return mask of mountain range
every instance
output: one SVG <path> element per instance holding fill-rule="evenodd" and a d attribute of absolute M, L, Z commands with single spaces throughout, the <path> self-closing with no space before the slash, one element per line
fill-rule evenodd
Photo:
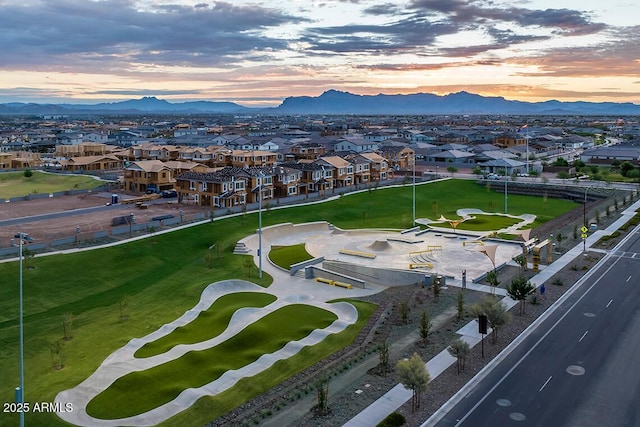
<path fill-rule="evenodd" d="M 640 105 L 631 103 L 594 102 L 564 102 L 553 100 L 542 102 L 529 102 L 510 100 L 500 97 L 486 97 L 464 91 L 443 96 L 426 93 L 421 93 L 402 95 L 360 95 L 334 90 L 329 90 L 317 97 L 303 96 L 286 98 L 279 106 L 270 108 L 250 108 L 231 102 L 221 102 L 201 101 L 174 103 L 154 97 L 150 97 L 111 103 L 87 104 L 56 104 L 10 103 L 0 104 L 0 115 L 62 115 L 167 114 L 283 114 L 396 115 L 573 115 L 623 116 L 632 115 L 640 115 Z"/>

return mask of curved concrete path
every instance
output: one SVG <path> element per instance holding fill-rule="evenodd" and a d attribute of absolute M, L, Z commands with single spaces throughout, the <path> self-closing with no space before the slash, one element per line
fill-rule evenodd
<path fill-rule="evenodd" d="M 246 281 L 232 280 L 214 283 L 205 288 L 198 304 L 177 319 L 142 338 L 133 339 L 123 347 L 110 355 L 93 374 L 75 388 L 61 392 L 55 398 L 56 402 L 74 402 L 74 412 L 59 412 L 57 416 L 70 423 L 83 426 L 119 426 L 123 425 L 146 426 L 155 425 L 187 409 L 201 397 L 218 394 L 234 386 L 241 378 L 253 376 L 269 368 L 276 362 L 293 356 L 306 346 L 315 345 L 331 334 L 339 333 L 358 319 L 357 308 L 344 302 L 330 304 L 326 302 L 333 299 L 373 294 L 382 291 L 381 287 L 362 289 L 355 288 L 351 290 L 320 284 L 293 276 L 266 261 L 263 270 L 273 277 L 273 283 L 268 289 Z M 129 373 L 147 369 L 177 359 L 189 351 L 208 349 L 235 335 L 248 325 L 280 308 L 293 304 L 305 304 L 333 312 L 339 318 L 326 328 L 313 331 L 301 340 L 290 342 L 276 352 L 264 355 L 252 363 L 239 369 L 227 372 L 217 379 L 201 387 L 184 390 L 173 400 L 152 410 L 136 416 L 120 419 L 104 420 L 91 417 L 86 411 L 86 405 L 97 395 L 106 389 L 119 378 Z M 221 296 L 237 292 L 259 292 L 271 294 L 277 297 L 276 301 L 262 308 L 243 308 L 234 313 L 227 328 L 221 335 L 203 342 L 176 346 L 164 353 L 146 358 L 135 358 L 133 354 L 145 344 L 156 340 L 187 324 L 196 318 L 200 312 L 207 309 Z M 297 239 L 303 239 L 328 227 L 326 223 L 297 228 L 298 233 L 286 234 Z M 247 246 L 257 255 L 257 235 L 249 237 Z M 268 248 L 269 244 L 263 233 L 263 241 Z M 283 237 L 278 233 L 274 233 L 273 238 Z M 253 256 L 258 265 L 258 256 Z"/>

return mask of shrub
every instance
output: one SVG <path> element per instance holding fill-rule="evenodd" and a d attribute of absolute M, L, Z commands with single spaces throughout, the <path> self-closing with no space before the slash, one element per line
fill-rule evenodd
<path fill-rule="evenodd" d="M 27 168 L 28 169 L 25 169 L 24 173 L 24 177 L 29 178 L 33 176 L 33 172 L 32 170 Z"/>
<path fill-rule="evenodd" d="M 376 427 L 398 427 L 402 426 L 406 424 L 406 420 L 403 415 L 396 412 L 393 412 L 387 416 L 384 420 L 379 423 Z"/>
<path fill-rule="evenodd" d="M 563 279 L 559 278 L 557 278 L 551 283 L 554 285 L 559 286 L 563 286 L 564 284 L 564 283 Z"/>

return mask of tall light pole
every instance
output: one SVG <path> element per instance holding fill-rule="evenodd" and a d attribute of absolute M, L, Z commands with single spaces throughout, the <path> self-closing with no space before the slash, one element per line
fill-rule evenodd
<path fill-rule="evenodd" d="M 262 279 L 262 184 L 264 175 L 261 171 L 258 176 L 259 182 L 259 227 L 258 231 L 259 243 L 258 253 L 259 261 L 259 278 Z"/>
<path fill-rule="evenodd" d="M 19 366 L 20 383 L 19 390 L 16 390 L 16 399 L 20 406 L 20 426 L 24 427 L 24 350 L 24 338 L 23 315 L 23 232 L 18 233 L 19 239 L 19 336 L 20 346 L 19 355 L 20 359 Z"/>
<path fill-rule="evenodd" d="M 416 221 L 416 174 L 415 170 L 416 164 L 415 155 L 414 153 L 413 162 L 413 197 L 412 212 L 412 216 L 413 220 L 412 223 L 412 227 L 415 225 Z"/>
<path fill-rule="evenodd" d="M 508 190 L 507 186 L 508 174 L 508 169 L 506 165 L 505 166 L 505 186 L 504 191 L 505 197 L 504 206 L 505 204 L 504 210 L 505 208 L 505 214 L 508 213 Z"/>

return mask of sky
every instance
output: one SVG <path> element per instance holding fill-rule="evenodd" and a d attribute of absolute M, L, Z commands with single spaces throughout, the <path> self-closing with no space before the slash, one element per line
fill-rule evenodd
<path fill-rule="evenodd" d="M 362 95 L 424 93 L 443 95 L 461 91 L 533 102 L 545 100 L 640 103 L 640 3 L 636 0 L 412 0 L 408 1 L 364 0 L 289 0 L 208 2 L 199 0 L 0 0 L 0 102 L 77 103 L 112 102 L 152 95 L 173 102 L 200 100 L 230 101 L 247 106 L 275 106 L 288 96 L 317 96 L 330 88 Z"/>

